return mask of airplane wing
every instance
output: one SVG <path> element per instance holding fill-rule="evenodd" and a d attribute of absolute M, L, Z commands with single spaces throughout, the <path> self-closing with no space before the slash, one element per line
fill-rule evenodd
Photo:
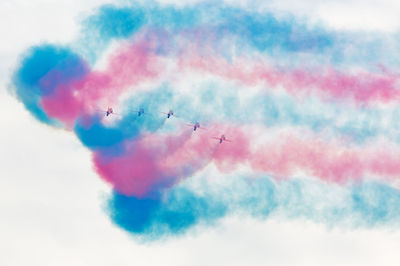
<path fill-rule="evenodd" d="M 180 117 L 174 114 L 170 114 L 171 117 L 181 118 Z M 166 115 L 167 115 L 170 113 L 163 112 L 159 112 Z"/>
<path fill-rule="evenodd" d="M 110 115 L 114 115 L 121 116 L 123 115 L 118 113 L 112 112 L 114 113 L 110 113 Z"/>
<path fill-rule="evenodd" d="M 104 114 L 107 114 L 107 110 L 98 110 L 97 112 Z M 122 116 L 122 115 L 118 113 L 113 112 L 109 114 L 111 115 L 115 115 Z"/>

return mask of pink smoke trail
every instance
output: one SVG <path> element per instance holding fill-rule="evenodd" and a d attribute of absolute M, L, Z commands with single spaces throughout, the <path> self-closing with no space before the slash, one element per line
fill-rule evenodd
<path fill-rule="evenodd" d="M 184 178 L 187 178 L 201 170 L 210 163 L 215 163 L 219 170 L 223 172 L 230 172 L 242 166 L 250 166 L 254 171 L 274 176 L 291 176 L 301 173 L 329 182 L 344 184 L 350 182 L 356 182 L 368 177 L 383 176 L 389 181 L 396 179 L 400 174 L 400 147 L 394 146 L 385 149 L 381 146 L 349 147 L 346 142 L 329 141 L 320 136 L 300 137 L 293 133 L 282 132 L 264 141 L 256 136 L 269 136 L 268 128 L 258 129 L 228 125 L 214 125 L 209 132 L 200 132 L 192 133 L 186 129 L 181 129 L 180 133 L 173 135 L 149 134 L 131 143 L 127 143 L 128 152 L 120 157 L 105 158 L 99 153 L 94 155 L 94 161 L 97 171 L 102 177 L 113 185 L 116 190 L 123 194 L 144 197 L 150 192 L 157 189 L 170 187 Z M 210 137 L 215 136 L 219 132 L 228 132 L 233 142 L 221 144 Z"/>
<path fill-rule="evenodd" d="M 188 52 L 179 58 L 179 66 L 182 71 L 187 70 L 195 70 L 242 83 L 248 86 L 254 86 L 260 84 L 264 84 L 275 88 L 280 85 L 291 94 L 298 95 L 300 91 L 307 94 L 315 92 L 322 98 L 329 98 L 339 100 L 352 100 L 359 104 L 376 102 L 381 103 L 397 102 L 399 99 L 400 91 L 398 87 L 399 80 L 398 75 L 387 73 L 378 74 L 361 71 L 355 74 L 345 74 L 329 66 L 316 69 L 305 69 L 283 70 L 269 65 L 261 60 L 257 60 L 244 58 L 235 58 L 232 62 L 228 62 L 225 58 L 218 56 L 201 56 L 195 52 Z"/>

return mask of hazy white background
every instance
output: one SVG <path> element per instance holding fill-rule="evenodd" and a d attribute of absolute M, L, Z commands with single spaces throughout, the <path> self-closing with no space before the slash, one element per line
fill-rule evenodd
<path fill-rule="evenodd" d="M 400 229 L 346 230 L 337 229 L 329 230 L 323 226 L 299 220 L 290 222 L 273 220 L 261 221 L 231 217 L 224 219 L 219 226 L 163 242 L 140 244 L 133 238 L 113 225 L 102 210 L 102 198 L 110 189 L 92 170 L 90 154 L 79 142 L 73 134 L 48 127 L 34 120 L 24 107 L 6 92 L 10 76 L 18 61 L 18 57 L 27 47 L 42 42 L 67 43 L 75 39 L 79 29 L 77 21 L 94 7 L 110 1 L 78 0 L 0 0 L 0 207 L 0 266 L 19 265 L 45 266 L 80 265 L 231 265 L 355 265 L 365 266 L 370 265 L 400 266 Z M 395 32 L 400 29 L 400 2 L 385 0 L 339 0 L 335 1 L 297 0 L 255 1 L 245 4 L 237 0 L 230 0 L 233 4 L 267 8 L 271 7 L 279 12 L 294 12 L 303 17 L 311 16 L 313 24 L 323 22 L 328 27 L 351 30 L 375 30 Z"/>

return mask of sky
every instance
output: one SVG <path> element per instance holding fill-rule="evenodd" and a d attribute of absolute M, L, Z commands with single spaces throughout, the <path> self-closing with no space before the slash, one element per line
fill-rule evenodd
<path fill-rule="evenodd" d="M 107 54 L 112 53 L 119 44 L 90 43 L 82 34 L 82 23 L 100 6 L 109 3 L 123 6 L 130 2 L 92 1 L 33 1 L 1 1 L 0 6 L 0 33 L 4 36 L 0 45 L 0 103 L 4 111 L 0 119 L 2 125 L 0 135 L 0 205 L 1 265 L 108 265 L 112 263 L 120 265 L 222 265 L 267 265 L 398 265 L 400 260 L 396 253 L 400 239 L 397 215 L 388 216 L 395 224 L 372 226 L 368 223 L 377 221 L 367 215 L 352 221 L 352 212 L 345 213 L 345 217 L 330 217 L 286 211 L 283 215 L 266 215 L 257 209 L 250 215 L 240 207 L 214 220 L 200 222 L 181 231 L 163 233 L 159 236 L 124 225 L 118 218 L 110 215 L 110 195 L 116 195 L 111 202 L 116 204 L 124 196 L 146 197 L 153 189 L 127 190 L 116 181 L 105 182 L 108 176 L 100 171 L 102 164 L 92 163 L 93 151 L 102 159 L 102 152 L 82 137 L 78 127 L 71 131 L 69 117 L 53 115 L 65 124 L 61 128 L 40 119 L 26 109 L 22 101 L 13 95 L 13 75 L 20 65 L 28 48 L 45 43 L 62 46 L 71 45 L 94 69 L 107 70 Z M 300 4 L 286 1 L 254 1 L 247 3 L 240 1 L 219 2 L 212 5 L 228 5 L 245 10 L 257 10 L 271 12 L 279 19 L 294 15 L 295 20 L 312 27 L 321 26 L 329 32 L 342 33 L 340 40 L 351 43 L 353 35 L 368 39 L 377 36 L 391 36 L 386 44 L 396 37 L 400 24 L 396 19 L 400 6 L 396 1 L 304 1 Z M 373 154 L 380 151 L 379 144 L 395 137 L 397 128 L 388 127 L 377 122 L 395 113 L 390 102 L 383 101 L 371 114 L 358 106 L 344 105 L 345 112 L 338 114 L 342 120 L 360 122 L 358 115 L 372 120 L 368 133 L 345 127 L 339 120 L 327 120 L 336 122 L 333 133 L 329 127 L 326 135 L 349 134 L 355 138 L 353 145 L 373 142 L 367 151 Z M 244 166 L 235 172 L 227 192 L 225 179 L 231 180 L 233 173 L 224 171 L 209 164 L 204 170 L 198 171 L 171 195 L 178 195 L 192 186 L 198 189 L 196 181 L 207 175 L 214 186 L 210 197 L 226 201 L 224 192 L 239 195 L 241 191 L 253 190 L 269 184 L 243 185 L 239 176 L 254 172 Z M 320 195 L 316 198 L 324 206 L 335 202 L 337 195 L 342 195 L 345 201 L 347 190 L 343 192 L 340 184 L 322 184 L 306 179 L 306 193 Z M 370 70 L 367 56 L 344 57 L 342 61 L 331 60 L 316 52 L 321 61 L 327 60 L 340 69 L 360 64 Z M 377 58 L 396 71 L 398 64 L 392 45 L 381 49 L 373 48 Z M 295 49 L 289 45 L 285 51 L 270 55 L 282 59 L 276 63 L 286 66 L 288 61 L 301 61 L 302 57 L 286 57 L 282 55 Z M 200 83 L 202 78 L 195 75 L 177 82 L 178 89 L 192 84 L 194 80 Z M 289 188 L 299 183 L 281 181 L 275 193 L 284 195 Z M 317 110 L 324 122 L 338 106 L 330 106 L 326 109 Z M 172 4 L 187 6 L 202 3 L 190 1 L 160 1 L 161 5 Z M 298 117 L 302 118 L 302 110 L 316 112 L 314 108 L 306 109 L 307 102 L 294 111 Z M 355 97 L 349 96 L 368 106 L 370 97 Z M 363 191 L 375 193 L 374 183 L 367 183 Z M 287 125 L 274 120 L 277 130 L 286 130 Z M 203 119 L 212 124 L 212 115 L 203 115 Z M 241 99 L 252 96 L 250 92 L 241 92 Z M 306 119 L 298 127 L 311 127 Z M 282 100 L 283 110 L 292 103 Z M 272 96 L 287 100 L 284 93 Z M 156 124 L 144 124 L 151 131 Z M 264 132 L 262 128 L 256 128 L 253 133 Z M 390 185 L 396 189 L 399 184 L 394 181 Z M 218 206 L 219 201 L 211 202 L 212 207 Z M 226 85 L 217 81 L 215 87 Z M 319 99 L 310 101 L 318 106 Z M 354 118 L 347 110 L 355 111 Z M 188 114 L 188 119 L 199 119 Z M 165 128 L 167 134 L 173 128 Z M 337 147 L 334 141 L 328 144 Z M 389 189 L 387 194 L 396 193 Z"/>

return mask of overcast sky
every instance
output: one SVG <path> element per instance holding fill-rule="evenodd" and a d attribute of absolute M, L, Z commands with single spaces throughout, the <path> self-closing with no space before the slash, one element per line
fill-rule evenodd
<path fill-rule="evenodd" d="M 18 56 L 29 46 L 43 42 L 68 43 L 77 37 L 79 20 L 94 7 L 112 1 L 76 0 L 0 0 L 0 103 L 1 109 L 0 126 L 0 265 L 6 266 L 17 265 L 98 265 L 286 265 L 400 265 L 400 230 L 390 229 L 330 229 L 325 226 L 299 220 L 290 221 L 271 219 L 264 221 L 234 217 L 224 218 L 216 227 L 205 230 L 195 230 L 187 235 L 160 242 L 141 244 L 125 232 L 113 225 L 102 209 L 103 198 L 110 189 L 93 171 L 89 151 L 84 148 L 73 134 L 47 126 L 36 121 L 18 101 L 6 92 L 10 76 L 18 61 Z M 328 27 L 345 30 L 374 30 L 395 32 L 400 29 L 400 5 L 399 1 L 357 0 L 299 1 L 279 0 L 273 1 L 252 1 L 249 7 L 272 8 L 281 12 L 290 12 L 309 19 L 313 23 L 323 23 Z M 243 5 L 242 1 L 231 0 L 232 4 Z"/>

